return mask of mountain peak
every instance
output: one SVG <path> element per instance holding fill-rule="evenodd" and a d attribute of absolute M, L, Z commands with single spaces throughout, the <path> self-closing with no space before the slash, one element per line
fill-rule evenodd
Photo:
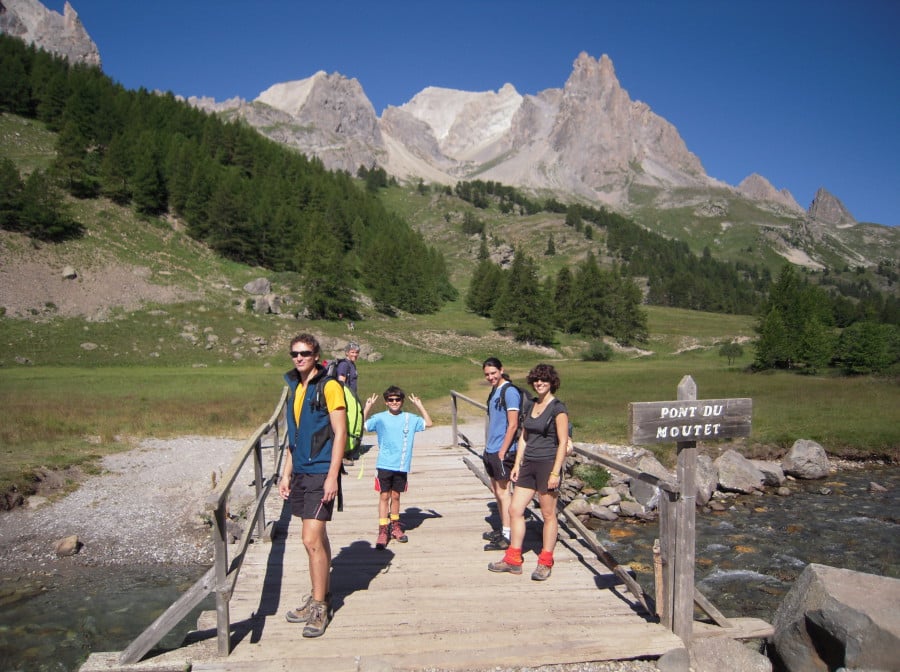
<path fill-rule="evenodd" d="M 803 208 L 798 204 L 791 193 L 786 189 L 778 190 L 765 178 L 757 173 L 753 173 L 744 179 L 737 187 L 738 192 L 751 200 L 767 202 L 784 207 L 796 214 L 804 213 Z"/>
<path fill-rule="evenodd" d="M 846 228 L 854 225 L 857 223 L 855 219 L 838 198 L 834 196 L 824 188 L 820 187 L 817 191 L 808 211 L 810 218 L 821 223 L 831 225 L 840 228 Z"/>
<path fill-rule="evenodd" d="M 66 59 L 73 63 L 80 63 L 100 67 L 101 61 L 98 48 L 82 25 L 77 13 L 67 0 L 64 6 L 63 14 L 47 9 L 39 0 L 1 0 L 0 5 L 0 32 L 13 36 Z"/>

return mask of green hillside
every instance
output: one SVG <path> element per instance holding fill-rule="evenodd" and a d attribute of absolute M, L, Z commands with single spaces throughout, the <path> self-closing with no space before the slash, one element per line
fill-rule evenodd
<path fill-rule="evenodd" d="M 361 295 L 361 315 L 351 333 L 345 321 L 306 320 L 295 315 L 303 300 L 299 273 L 274 272 L 225 259 L 191 236 L 176 216 L 149 217 L 105 199 L 65 199 L 69 214 L 83 227 L 83 235 L 60 243 L 39 242 L 15 232 L 0 231 L 0 299 L 20 312 L 0 315 L 0 407 L 0 491 L 30 492 L 38 469 L 94 468 L 102 454 L 131 447 L 133 437 L 193 434 L 244 436 L 267 417 L 279 392 L 289 338 L 304 330 L 320 335 L 330 359 L 350 337 L 362 343 L 367 360 L 360 363 L 362 395 L 377 393 L 393 382 L 425 398 L 438 424 L 449 424 L 451 388 L 480 400 L 488 394 L 479 365 L 488 356 L 499 356 L 519 383 L 537 361 L 554 361 L 564 381 L 560 394 L 571 410 L 578 441 L 625 442 L 628 402 L 671 398 L 682 375 L 692 375 L 706 398 L 754 397 L 754 434 L 741 448 L 754 455 L 779 454 L 797 437 L 819 439 L 832 454 L 896 456 L 899 389 L 893 380 L 862 377 L 848 381 L 831 376 L 750 375 L 742 371 L 752 360 L 753 317 L 647 306 L 649 340 L 638 348 L 614 348 L 612 362 L 583 362 L 581 356 L 592 344 L 580 336 L 560 333 L 552 349 L 520 344 L 465 308 L 463 298 L 445 303 L 436 313 L 387 317 Z M 379 192 L 387 209 L 404 217 L 445 255 L 452 283 L 464 294 L 477 255 L 479 238 L 463 234 L 459 223 L 470 205 L 451 195 L 392 186 Z M 491 245 L 521 246 L 539 259 L 544 275 L 578 262 L 589 250 L 602 254 L 602 239 L 590 242 L 566 225 L 564 214 L 507 215 L 489 210 L 477 213 L 485 219 Z M 0 150 L 24 173 L 51 164 L 55 137 L 39 122 L 0 114 Z M 283 303 L 279 314 L 254 312 L 245 283 L 266 276 Z M 743 353 L 731 367 L 718 353 L 721 342 L 742 342 Z M 78 278 L 63 281 L 61 271 L 68 265 L 76 269 Z M 550 234 L 556 243 L 556 255 L 543 256 Z M 663 461 L 671 460 L 671 445 L 655 449 Z M 462 408 L 468 419 L 481 418 L 478 409 Z"/>

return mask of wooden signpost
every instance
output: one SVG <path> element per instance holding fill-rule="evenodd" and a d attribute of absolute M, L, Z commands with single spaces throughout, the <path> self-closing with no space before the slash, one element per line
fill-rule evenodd
<path fill-rule="evenodd" d="M 722 626 L 728 622 L 694 587 L 697 441 L 716 440 L 749 436 L 751 428 L 752 402 L 750 398 L 698 400 L 696 384 L 690 376 L 684 376 L 678 385 L 676 401 L 629 403 L 629 443 L 637 445 L 675 441 L 677 449 L 677 493 L 664 492 L 660 499 L 660 533 L 663 568 L 663 599 L 658 608 L 662 622 L 666 625 L 690 647 L 692 636 L 693 612 L 695 601 Z"/>

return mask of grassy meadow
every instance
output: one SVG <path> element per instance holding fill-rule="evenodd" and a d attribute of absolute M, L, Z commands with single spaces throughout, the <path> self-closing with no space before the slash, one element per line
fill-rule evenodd
<path fill-rule="evenodd" d="M 290 337 L 308 330 L 337 348 L 352 336 L 373 360 L 359 362 L 361 398 L 395 384 L 422 397 L 438 425 L 450 423 L 450 389 L 482 401 L 489 393 L 479 365 L 488 356 L 499 356 L 520 386 L 531 365 L 552 360 L 564 381 L 558 396 L 569 405 L 578 442 L 625 442 L 628 402 L 673 399 L 682 376 L 693 375 L 700 398 L 753 397 L 753 436 L 737 444 L 747 455 L 779 454 L 797 438 L 818 439 L 832 455 L 897 457 L 900 440 L 900 388 L 896 379 L 744 373 L 752 358 L 753 317 L 647 307 L 650 338 L 641 348 L 617 349 L 611 362 L 582 362 L 580 357 L 592 343 L 563 333 L 553 350 L 521 346 L 493 329 L 491 322 L 466 311 L 462 297 L 433 315 L 383 316 L 366 307 L 352 335 L 342 323 L 301 321 L 294 316 L 302 304 L 298 277 L 226 261 L 187 236 L 177 221 L 143 218 L 106 200 L 69 200 L 71 215 L 85 226 L 86 236 L 56 245 L 34 242 L 17 233 L 0 232 L 0 268 L 12 283 L 45 282 L 49 277 L 16 278 L 12 261 L 26 259 L 43 266 L 59 283 L 58 270 L 71 263 L 83 278 L 124 269 L 153 284 L 179 288 L 187 297 L 182 302 L 110 308 L 104 316 L 73 317 L 50 300 L 31 306 L 26 316 L 0 315 L 0 495 L 13 487 L 27 494 L 33 487 L 36 469 L 98 469 L 102 455 L 131 448 L 139 438 L 201 435 L 244 438 L 269 417 L 281 393 Z M 412 223 L 445 256 L 454 284 L 464 296 L 479 247 L 478 238 L 464 235 L 459 225 L 468 206 L 452 196 L 405 187 L 383 189 L 384 205 Z M 579 262 L 589 250 L 602 255 L 602 240 L 589 242 L 566 227 L 562 216 L 546 213 L 525 217 L 482 211 L 491 240 L 519 246 L 540 260 L 544 274 Z M 55 137 L 41 123 L 0 113 L 0 148 L 26 174 L 53 162 Z M 264 275 L 284 302 L 282 315 L 259 315 L 249 309 L 244 283 Z M 735 339 L 744 344 L 744 355 L 730 367 L 717 353 L 719 343 Z M 698 227 L 692 246 L 718 245 L 715 228 Z M 653 448 L 664 461 L 671 459 L 673 445 Z M 556 256 L 543 256 L 550 235 L 555 239 Z M 481 413 L 463 406 L 462 411 L 477 420 Z M 753 241 L 741 239 L 739 250 Z"/>
<path fill-rule="evenodd" d="M 693 376 L 701 398 L 751 397 L 753 401 L 753 436 L 736 444 L 748 456 L 780 455 L 797 437 L 818 440 L 832 455 L 897 457 L 900 435 L 900 388 L 895 380 L 866 377 L 850 378 L 801 376 L 785 372 L 754 374 L 744 372 L 752 357 L 752 346 L 746 345 L 744 356 L 731 366 L 718 353 L 717 342 L 752 334 L 752 318 L 656 308 L 648 309 L 652 338 L 646 347 L 651 354 L 622 351 L 609 362 L 583 362 L 577 355 L 587 344 L 561 340 L 556 355 L 520 347 L 494 333 L 487 321 L 465 313 L 457 302 L 436 315 L 360 321 L 352 337 L 382 355 L 378 361 L 359 363 L 362 398 L 394 383 L 422 397 L 438 425 L 450 423 L 450 389 L 482 401 L 488 394 L 479 363 L 492 353 L 500 356 L 514 381 L 521 385 L 529 368 L 539 361 L 552 361 L 564 381 L 557 395 L 569 405 L 577 441 L 623 443 L 626 439 L 628 402 L 674 399 L 682 376 Z M 0 374 L 0 493 L 13 486 L 28 493 L 36 468 L 62 469 L 76 464 L 86 471 L 97 470 L 102 455 L 131 448 L 138 438 L 201 435 L 243 438 L 269 418 L 282 389 L 281 374 L 291 366 L 285 351 L 291 334 L 307 330 L 327 338 L 347 337 L 344 324 L 308 323 L 269 316 L 269 324 L 256 324 L 256 332 L 267 333 L 273 346 L 251 359 L 232 360 L 213 355 L 201 366 L 189 363 L 209 354 L 184 342 L 162 362 L 147 363 L 141 355 L 131 363 L 110 361 L 109 352 L 79 352 L 81 359 L 98 358 L 75 366 L 65 352 L 78 350 L 72 330 L 82 333 L 85 325 L 75 320 L 28 324 L 31 336 L 52 347 L 59 365 L 3 366 Z M 156 335 L 143 312 L 135 318 L 149 340 L 176 344 Z M 21 322 L 0 320 L 4 337 L 23 328 Z M 663 461 L 671 461 L 675 445 L 653 447 Z M 196 308 L 168 307 L 169 317 L 177 322 L 179 309 L 196 317 Z M 480 418 L 480 411 L 462 407 L 470 419 Z M 715 452 L 724 446 L 710 442 L 705 448 Z M 134 330 L 120 321 L 118 329 L 134 334 Z"/>

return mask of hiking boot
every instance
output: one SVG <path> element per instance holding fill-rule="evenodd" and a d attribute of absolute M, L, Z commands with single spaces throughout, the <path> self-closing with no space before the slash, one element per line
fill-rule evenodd
<path fill-rule="evenodd" d="M 490 542 L 483 547 L 485 551 L 489 551 L 506 550 L 510 546 L 509 540 L 504 537 L 501 533 L 490 541 Z"/>
<path fill-rule="evenodd" d="M 522 575 L 522 566 L 508 563 L 505 559 L 498 562 L 492 562 L 488 564 L 488 569 L 493 572 L 507 572 L 516 575 Z"/>
<path fill-rule="evenodd" d="M 545 581 L 550 577 L 552 568 L 550 566 L 543 564 L 538 564 L 531 576 L 531 579 L 535 581 Z"/>
<path fill-rule="evenodd" d="M 399 519 L 391 522 L 391 538 L 399 542 L 404 543 L 408 542 L 408 537 L 403 531 Z"/>
<path fill-rule="evenodd" d="M 294 609 L 286 613 L 286 620 L 291 623 L 304 623 L 308 620 L 310 613 L 310 605 L 314 602 L 312 595 L 308 595 L 303 598 L 301 605 Z M 326 603 L 330 605 L 331 596 L 330 592 L 326 594 Z"/>
<path fill-rule="evenodd" d="M 483 533 L 482 538 L 487 541 L 492 541 L 501 536 L 503 536 L 502 530 L 495 530 L 493 529 Z"/>
<path fill-rule="evenodd" d="M 309 608 L 309 616 L 305 627 L 302 632 L 302 636 L 308 638 L 313 638 L 321 636 L 324 632 L 330 620 L 330 607 L 328 603 L 311 600 Z"/>
<path fill-rule="evenodd" d="M 387 546 L 388 542 L 389 533 L 388 529 L 388 525 L 380 525 L 378 534 L 376 542 L 376 549 L 383 549 Z"/>

